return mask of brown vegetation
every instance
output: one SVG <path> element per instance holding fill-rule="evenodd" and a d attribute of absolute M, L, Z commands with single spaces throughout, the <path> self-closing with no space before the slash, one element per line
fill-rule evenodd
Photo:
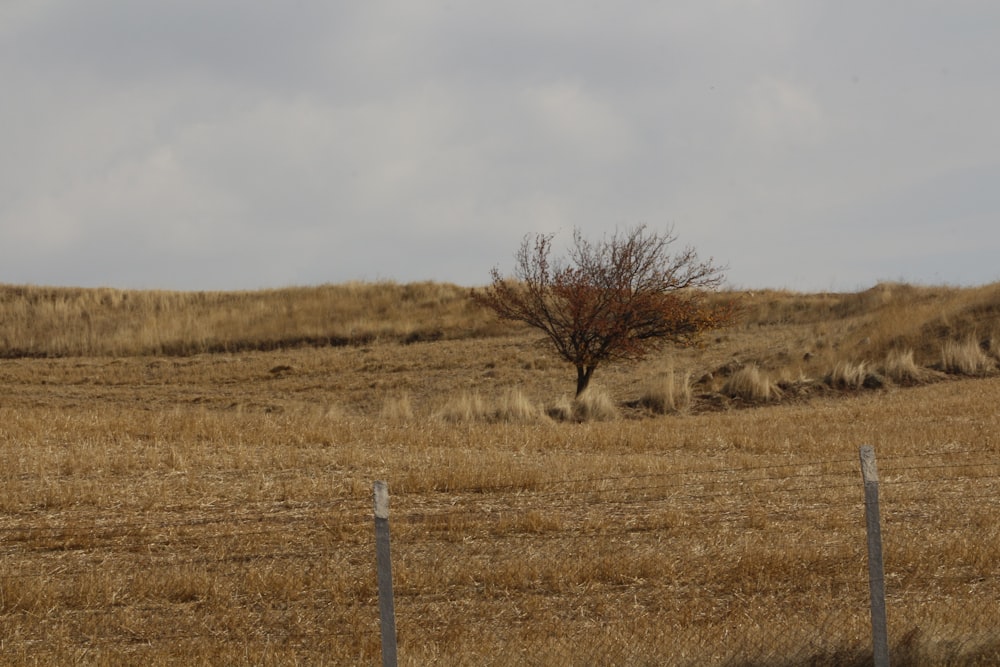
<path fill-rule="evenodd" d="M 691 406 L 692 397 L 691 372 L 686 373 L 679 379 L 673 368 L 671 368 L 664 373 L 659 374 L 654 378 L 647 381 L 639 399 L 639 404 L 655 414 L 664 414 L 679 413 L 685 411 Z"/>
<path fill-rule="evenodd" d="M 677 238 L 671 234 L 657 234 L 641 226 L 595 243 L 585 240 L 578 229 L 574 232 L 573 243 L 566 259 L 551 258 L 553 236 L 526 237 L 515 256 L 514 278 L 507 278 L 494 268 L 490 286 L 472 293 L 474 299 L 504 320 L 523 323 L 542 332 L 558 356 L 575 367 L 577 372 L 576 397 L 584 393 L 597 366 L 607 362 L 640 360 L 666 346 L 692 345 L 706 332 L 732 324 L 736 313 L 733 304 L 708 303 L 705 292 L 718 288 L 724 277 L 720 268 L 707 261 L 700 261 L 692 248 L 673 253 L 668 251 Z"/>
<path fill-rule="evenodd" d="M 732 398 L 738 398 L 753 402 L 764 402 L 781 397 L 781 390 L 764 374 L 760 370 L 756 364 L 748 364 L 733 373 L 726 381 L 722 388 L 722 393 Z"/>
<path fill-rule="evenodd" d="M 245 292 L 189 292 L 129 291 L 110 289 L 71 289 L 0 285 L 0 357 L 128 356 L 157 355 L 174 356 L 222 352 L 265 351 L 302 347 L 317 347 L 394 342 L 409 343 L 494 334 L 510 330 L 483 317 L 480 309 L 468 300 L 468 290 L 454 285 L 434 283 L 399 284 L 382 282 Z"/>
<path fill-rule="evenodd" d="M 670 350 L 637 364 L 611 364 L 603 371 L 601 389 L 616 418 L 592 422 L 563 394 L 565 366 L 540 352 L 531 329 L 498 327 L 455 286 L 358 285 L 235 295 L 121 293 L 117 302 L 104 291 L 0 287 L 0 481 L 0 617 L 3 664 L 377 664 L 379 648 L 371 509 L 372 481 L 389 481 L 400 654 L 403 664 L 863 664 L 867 641 L 866 580 L 858 446 L 872 444 L 880 460 L 893 664 L 996 664 L 1000 656 L 995 620 L 1000 614 L 1000 475 L 1000 384 L 990 332 L 1000 331 L 990 300 L 1000 298 L 997 285 L 969 290 L 888 286 L 853 295 L 744 294 L 745 319 L 699 349 Z M 665 367 L 692 378 L 690 409 L 663 416 L 643 400 Z M 729 398 L 720 390 L 742 368 L 753 366 L 782 390 L 766 403 Z M 991 363 L 969 375 L 940 373 L 944 344 L 973 337 Z M 321 325 L 321 313 L 355 313 L 353 344 L 301 346 L 314 333 L 329 336 L 340 324 Z M 823 381 L 840 363 L 885 377 L 882 387 Z M 143 322 L 173 333 L 150 347 Z M 86 309 L 105 336 L 89 335 L 81 313 Z M 207 354 L 217 341 L 238 341 L 232 351 Z M 270 322 L 257 308 L 277 307 Z"/>
<path fill-rule="evenodd" d="M 942 347 L 942 368 L 947 372 L 963 375 L 974 375 L 985 374 L 995 370 L 996 366 L 995 362 L 986 354 L 977 340 L 971 337 L 962 342 L 951 340 L 945 341 Z"/>

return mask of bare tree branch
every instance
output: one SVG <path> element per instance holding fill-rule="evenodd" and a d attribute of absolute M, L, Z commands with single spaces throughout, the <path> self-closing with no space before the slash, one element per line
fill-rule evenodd
<path fill-rule="evenodd" d="M 595 368 L 604 361 L 637 360 L 667 344 L 691 344 L 702 332 L 730 324 L 736 315 L 733 306 L 706 306 L 704 292 L 718 288 L 724 280 L 723 269 L 709 261 L 700 261 L 692 247 L 671 255 L 669 251 L 676 238 L 671 230 L 663 234 L 652 233 L 641 225 L 623 233 L 619 231 L 597 243 L 588 242 L 577 229 L 566 261 L 551 261 L 553 235 L 526 236 L 515 255 L 514 275 L 506 279 L 495 267 L 491 273 L 492 284 L 472 296 L 502 318 L 525 323 L 542 331 L 560 356 L 577 367 L 577 395 L 585 389 Z"/>

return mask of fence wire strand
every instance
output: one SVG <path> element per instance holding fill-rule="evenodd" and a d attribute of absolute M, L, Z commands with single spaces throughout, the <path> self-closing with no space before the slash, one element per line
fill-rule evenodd
<path fill-rule="evenodd" d="M 546 665 L 694 665 L 771 666 L 864 664 L 871 656 L 862 484 L 855 459 L 832 459 L 804 463 L 611 475 L 514 486 L 394 495 L 391 519 L 400 648 L 405 664 Z M 81 582 L 101 579 L 103 559 L 121 558 L 128 573 L 108 574 L 107 590 L 72 603 L 66 614 L 109 616 L 99 631 L 86 638 L 86 646 L 118 641 L 131 632 L 138 643 L 207 640 L 233 646 L 272 642 L 313 658 L 351 646 L 352 655 L 373 655 L 378 643 L 371 500 L 344 495 L 315 502 L 212 507 L 169 521 L 117 520 L 108 514 L 70 523 L 55 515 L 45 524 L 26 528 L 10 517 L 0 525 L 0 619 L 9 626 L 23 616 L 42 613 Z M 896 664 L 1000 664 L 1000 640 L 994 619 L 1000 618 L 1000 539 L 996 527 L 995 460 L 971 450 L 963 461 L 938 462 L 941 455 L 885 459 L 882 480 L 890 627 Z M 131 631 L 128 615 L 159 614 L 161 605 L 198 605 L 214 597 L 223 597 L 249 619 L 236 627 L 217 627 L 206 619 L 156 631 Z M 340 571 L 336 591 L 316 585 L 320 571 Z M 40 638 L 25 637 L 22 644 L 56 657 Z M 918 566 L 893 567 L 911 561 L 921 552 Z M 127 597 L 107 611 L 115 594 Z"/>

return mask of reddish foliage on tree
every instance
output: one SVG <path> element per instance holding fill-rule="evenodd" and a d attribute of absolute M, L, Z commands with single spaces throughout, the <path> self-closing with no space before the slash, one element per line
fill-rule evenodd
<path fill-rule="evenodd" d="M 514 275 L 506 279 L 495 267 L 491 273 L 492 282 L 486 289 L 472 293 L 474 298 L 504 319 L 520 321 L 543 331 L 561 358 L 575 365 L 577 372 L 577 396 L 587 388 L 595 368 L 603 361 L 637 360 L 668 344 L 692 344 L 703 332 L 730 324 L 736 315 L 732 305 L 710 306 L 704 297 L 707 291 L 719 288 L 724 278 L 723 269 L 707 261 L 700 261 L 691 247 L 670 255 L 669 248 L 677 240 L 671 231 L 660 235 L 640 226 L 623 233 L 618 232 L 596 244 L 589 242 L 575 229 L 567 260 L 551 260 L 553 235 L 526 236 L 517 254 Z"/>

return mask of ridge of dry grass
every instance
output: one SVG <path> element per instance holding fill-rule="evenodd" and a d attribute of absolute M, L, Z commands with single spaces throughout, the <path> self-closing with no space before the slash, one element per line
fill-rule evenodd
<path fill-rule="evenodd" d="M 185 355 L 350 344 L 357 345 L 386 340 L 408 343 L 440 339 L 495 335 L 511 328 L 483 317 L 483 311 L 468 298 L 468 290 L 454 285 L 428 282 L 404 284 L 376 282 L 238 292 L 185 292 L 67 288 L 0 285 L 0 357 Z"/>
<path fill-rule="evenodd" d="M 1000 330 L 994 319 L 1000 285 L 961 289 L 884 284 L 856 294 L 803 294 L 773 291 L 713 294 L 709 298 L 738 301 L 743 313 L 742 322 L 689 350 L 671 350 L 634 367 L 602 365 L 598 377 L 616 376 L 608 386 L 613 398 L 631 416 L 636 405 L 656 415 L 660 398 L 697 411 L 724 405 L 727 395 L 752 404 L 765 394 L 772 400 L 800 400 L 824 389 L 823 382 L 839 391 L 878 388 L 885 381 L 908 385 L 942 379 L 933 369 L 944 367 L 942 351 L 961 349 L 954 341 L 982 340 L 971 374 L 996 373 L 994 334 L 983 337 L 969 333 Z M 379 342 L 397 343 L 477 339 L 533 340 L 532 329 L 501 324 L 477 307 L 464 288 L 438 284 L 353 283 L 344 285 L 239 293 L 140 292 L 0 286 L 0 355 L 125 357 L 212 352 L 222 358 L 236 351 L 291 350 L 303 346 L 349 346 L 362 351 L 364 370 L 405 376 L 405 369 L 389 367 L 376 359 Z M 486 361 L 482 380 L 503 380 L 507 387 L 519 387 L 525 379 L 565 372 L 565 366 L 543 345 L 531 353 L 532 346 L 517 341 L 509 354 Z M 673 397 L 661 385 L 658 398 L 622 373 L 651 374 L 643 369 L 667 364 L 699 380 Z M 385 384 L 380 398 L 368 398 L 362 412 L 373 413 L 372 402 L 379 401 L 386 414 L 406 418 L 420 411 L 425 397 L 408 406 L 387 400 L 386 394 L 421 393 L 419 379 L 400 386 Z M 895 350 L 905 349 L 914 357 L 906 372 L 900 366 L 878 378 L 869 374 L 859 382 L 839 377 L 849 366 L 861 364 L 867 369 L 882 368 Z M 735 391 L 731 375 L 751 364 L 768 384 L 764 392 Z M 552 392 L 530 397 L 534 405 L 547 405 L 550 413 L 574 420 L 572 406 L 551 403 L 563 390 L 552 384 Z M 295 373 L 279 364 L 270 370 L 277 384 Z M 962 373 L 962 364 L 950 364 L 951 373 Z M 914 331 L 929 338 L 914 339 Z"/>
<path fill-rule="evenodd" d="M 496 321 L 469 298 L 469 288 L 430 282 L 404 284 L 377 282 L 239 292 L 179 292 L 0 285 L 0 357 L 123 356 L 156 354 L 183 355 L 221 351 L 270 350 L 307 345 L 365 344 L 377 341 L 411 342 L 509 334 L 521 328 Z M 922 287 L 884 282 L 863 292 L 808 294 L 773 290 L 711 293 L 707 298 L 739 304 L 741 328 L 779 328 L 809 332 L 812 338 L 800 343 L 817 357 L 828 347 L 855 352 L 860 347 L 873 358 L 883 358 L 893 348 L 913 349 L 918 363 L 927 366 L 939 361 L 940 345 L 947 340 L 963 340 L 971 336 L 988 346 L 1000 330 L 1000 283 L 973 288 Z"/>

